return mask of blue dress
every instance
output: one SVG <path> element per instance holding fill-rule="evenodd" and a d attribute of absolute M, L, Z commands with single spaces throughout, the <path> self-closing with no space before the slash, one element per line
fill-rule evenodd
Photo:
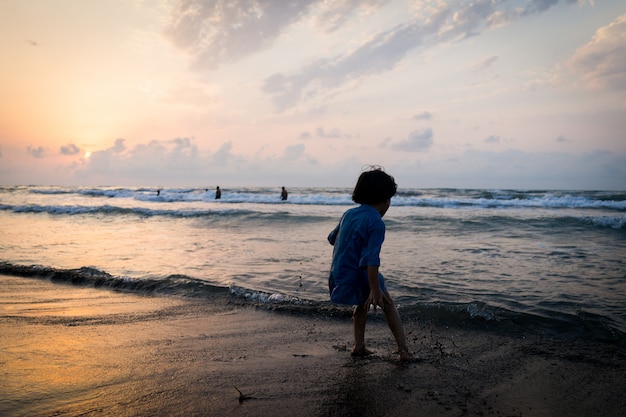
<path fill-rule="evenodd" d="M 385 225 L 379 212 L 371 206 L 363 204 L 345 212 L 336 228 L 328 236 L 329 243 L 334 246 L 329 281 L 330 298 L 332 302 L 351 305 L 364 304 L 369 296 L 370 290 L 367 274 L 367 266 L 380 266 L 380 252 L 385 234 Z M 386 291 L 384 277 L 379 272 L 379 281 L 382 292 Z"/>

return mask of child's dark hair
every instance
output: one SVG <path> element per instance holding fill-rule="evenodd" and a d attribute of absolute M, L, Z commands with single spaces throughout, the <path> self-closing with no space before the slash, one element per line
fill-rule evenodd
<path fill-rule="evenodd" d="M 369 171 L 362 172 L 358 179 L 357 183 L 352 194 L 352 200 L 359 204 L 366 204 L 371 205 L 380 203 L 386 201 L 396 194 L 397 188 L 394 178 L 385 172 L 379 167 L 371 167 Z"/>

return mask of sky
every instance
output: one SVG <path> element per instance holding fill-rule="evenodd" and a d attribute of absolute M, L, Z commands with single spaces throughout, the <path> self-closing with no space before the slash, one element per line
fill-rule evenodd
<path fill-rule="evenodd" d="M 104 0 L 0 0 L 0 185 L 241 186 L 352 187 L 364 166 L 378 165 L 394 176 L 400 188 L 489 188 L 626 190 L 626 0 L 437 0 L 409 1 L 387 0 Z"/>

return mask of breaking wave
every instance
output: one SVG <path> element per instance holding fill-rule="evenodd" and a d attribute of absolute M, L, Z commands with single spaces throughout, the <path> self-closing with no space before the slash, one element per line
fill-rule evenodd
<path fill-rule="evenodd" d="M 250 306 L 295 314 L 319 315 L 349 319 L 351 312 L 350 308 L 326 302 L 315 301 L 277 292 L 268 292 L 232 285 L 227 287 L 217 286 L 195 278 L 183 275 L 171 275 L 159 278 L 144 278 L 140 279 L 114 276 L 102 270 L 91 267 L 83 267 L 76 269 L 61 269 L 38 265 L 17 265 L 6 262 L 0 262 L 0 274 L 48 280 L 52 282 L 99 288 L 110 290 L 165 296 L 175 296 L 211 299 L 212 303 L 221 300 L 225 303 Z M 426 320 L 456 326 L 479 326 L 508 331 L 541 331 L 585 337 L 613 342 L 624 340 L 626 335 L 612 326 L 609 318 L 582 312 L 576 315 L 551 313 L 544 315 L 539 315 L 513 311 L 479 302 L 459 303 L 429 302 L 411 303 L 409 299 L 398 300 L 398 308 L 405 319 Z M 383 318 L 381 312 L 371 314 L 374 320 Z"/>

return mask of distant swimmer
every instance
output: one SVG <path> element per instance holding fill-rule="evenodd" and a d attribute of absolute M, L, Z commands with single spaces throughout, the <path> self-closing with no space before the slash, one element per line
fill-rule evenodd
<path fill-rule="evenodd" d="M 282 187 L 281 196 L 281 200 L 286 201 L 288 197 L 288 193 L 284 186 Z"/>
<path fill-rule="evenodd" d="M 221 191 L 219 186 L 217 186 L 215 193 L 215 199 L 220 199 L 221 197 Z"/>
<path fill-rule="evenodd" d="M 160 196 L 161 189 L 158 189 L 157 192 L 157 196 Z"/>

